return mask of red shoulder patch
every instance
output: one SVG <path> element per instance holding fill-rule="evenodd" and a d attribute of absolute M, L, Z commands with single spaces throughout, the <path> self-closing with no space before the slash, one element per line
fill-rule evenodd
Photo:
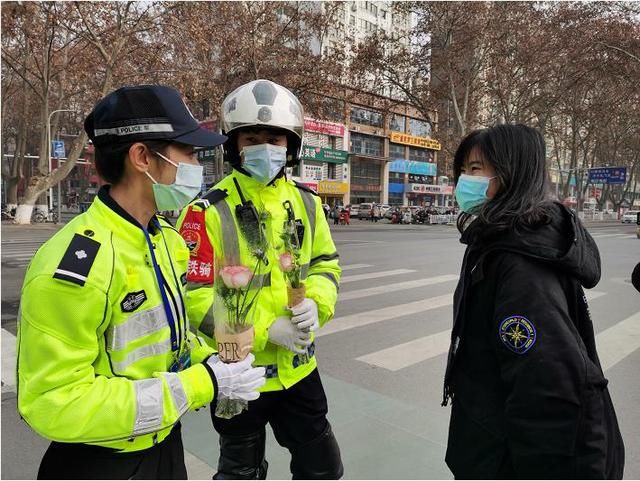
<path fill-rule="evenodd" d="M 207 234 L 205 222 L 205 210 L 194 211 L 192 206 L 189 206 L 183 222 L 180 228 L 180 233 L 185 240 L 190 252 L 190 256 L 187 273 L 187 281 L 191 282 L 212 284 L 214 280 L 215 266 L 215 258 L 213 248 Z"/>

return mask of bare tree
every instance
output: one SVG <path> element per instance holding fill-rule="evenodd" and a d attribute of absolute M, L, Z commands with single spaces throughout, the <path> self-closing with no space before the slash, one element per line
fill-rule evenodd
<path fill-rule="evenodd" d="M 341 5 L 334 3 L 320 4 L 316 2 L 292 2 L 222 1 L 218 2 L 190 2 L 178 4 L 175 10 L 166 19 L 170 54 L 180 73 L 172 76 L 174 82 L 194 104 L 206 108 L 211 116 L 226 94 L 242 84 L 262 77 L 283 84 L 302 97 L 306 105 L 310 105 L 314 93 L 332 90 L 332 79 L 339 78 L 342 64 L 336 57 L 340 52 L 322 52 L 328 28 Z"/>
<path fill-rule="evenodd" d="M 36 170 L 29 180 L 23 199 L 16 213 L 16 223 L 29 223 L 34 203 L 42 193 L 65 178 L 75 165 L 88 141 L 83 129 L 70 147 L 66 162 L 49 173 L 47 127 L 50 113 L 63 105 L 77 112 L 78 124 L 95 101 L 110 91 L 116 80 L 125 79 L 133 72 L 137 72 L 145 57 L 141 52 L 151 53 L 154 49 L 144 50 L 151 33 L 159 26 L 164 9 L 155 4 L 139 4 L 135 2 L 71 3 L 41 2 L 37 3 L 3 4 L 3 16 L 12 27 L 10 35 L 3 35 L 2 56 L 3 64 L 22 78 L 39 100 L 40 132 L 40 159 Z M 28 53 L 21 45 L 21 41 L 30 47 Z"/>

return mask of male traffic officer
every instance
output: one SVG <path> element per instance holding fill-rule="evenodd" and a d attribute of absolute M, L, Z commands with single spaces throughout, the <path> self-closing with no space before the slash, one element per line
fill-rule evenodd
<path fill-rule="evenodd" d="M 291 452 L 291 470 L 294 479 L 336 479 L 342 477 L 343 471 L 339 448 L 326 417 L 327 401 L 317 368 L 313 332 L 333 317 L 341 271 L 335 246 L 319 199 L 312 190 L 286 179 L 284 166 L 298 163 L 303 138 L 304 116 L 301 104 L 289 90 L 268 80 L 257 80 L 239 87 L 224 100 L 221 115 L 222 130 L 230 137 L 224 145 L 225 156 L 234 170 L 201 199 L 191 204 L 179 222 L 183 236 L 190 242 L 191 257 L 187 279 L 187 307 L 191 320 L 210 343 L 214 342 L 212 295 L 215 272 L 225 265 L 238 263 L 253 267 L 260 255 L 244 234 L 262 228 L 269 246 L 258 269 L 263 282 L 254 319 L 256 364 L 266 368 L 267 380 L 260 399 L 249 403 L 248 410 L 231 419 L 219 419 L 211 410 L 214 427 L 220 436 L 220 455 L 216 479 L 266 479 L 267 465 L 265 458 L 265 425 L 270 423 L 278 443 Z M 287 284 L 277 261 L 282 234 L 287 222 L 295 222 L 301 249 L 302 276 L 306 287 L 306 299 L 287 310 Z"/>
<path fill-rule="evenodd" d="M 47 479 L 186 479 L 179 420 L 182 415 L 222 397 L 250 400 L 258 398 L 257 389 L 264 384 L 264 368 L 251 368 L 252 358 L 232 366 L 221 363 L 208 346 L 190 332 L 184 305 L 184 287 L 189 253 L 180 234 L 155 211 L 183 208 L 200 190 L 202 170 L 194 156 L 194 146 L 216 146 L 227 138 L 201 129 L 176 90 L 164 86 L 150 85 L 119 88 L 100 101 L 85 121 L 85 130 L 95 146 L 95 166 L 106 183 L 87 212 L 76 217 L 41 247 L 32 260 L 26 274 L 22 294 L 18 336 L 18 408 L 21 415 L 37 433 L 53 441 L 44 456 L 37 477 Z"/>

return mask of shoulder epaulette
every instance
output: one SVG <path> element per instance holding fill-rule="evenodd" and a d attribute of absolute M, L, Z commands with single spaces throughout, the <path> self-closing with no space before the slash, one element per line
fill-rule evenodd
<path fill-rule="evenodd" d="M 53 275 L 54 278 L 70 282 L 82 286 L 84 286 L 101 244 L 85 235 L 75 234 L 63 256 L 61 261 Z"/>
<path fill-rule="evenodd" d="M 318 196 L 318 194 L 316 191 L 304 184 L 294 180 L 294 184 L 301 190 L 308 192 L 314 195 Z"/>
<path fill-rule="evenodd" d="M 217 189 L 213 189 L 204 195 L 193 204 L 205 209 L 210 205 L 215 204 L 228 196 L 226 190 Z"/>

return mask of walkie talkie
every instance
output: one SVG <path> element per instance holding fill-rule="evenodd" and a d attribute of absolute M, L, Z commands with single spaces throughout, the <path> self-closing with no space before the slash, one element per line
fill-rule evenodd
<path fill-rule="evenodd" d="M 236 215 L 242 231 L 247 241 L 250 246 L 259 246 L 261 243 L 261 236 L 262 228 L 257 210 L 251 200 L 246 200 L 238 183 L 235 177 L 233 179 L 242 204 L 236 205 Z"/>

